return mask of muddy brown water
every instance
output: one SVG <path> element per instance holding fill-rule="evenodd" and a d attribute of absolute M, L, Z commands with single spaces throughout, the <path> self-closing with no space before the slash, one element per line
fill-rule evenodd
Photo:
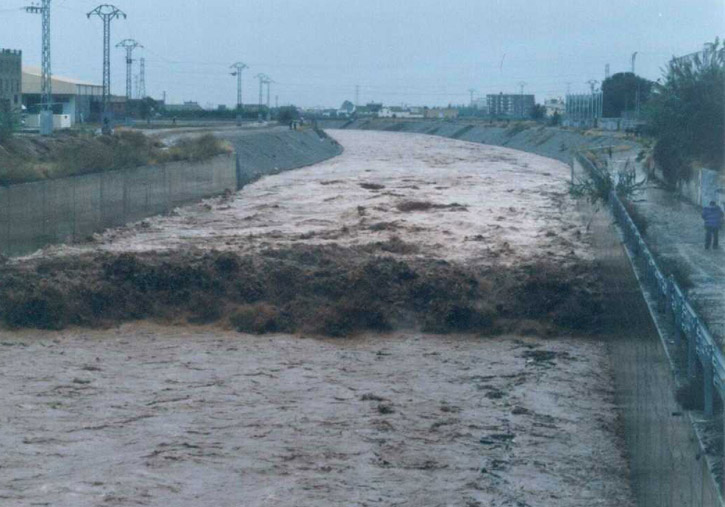
<path fill-rule="evenodd" d="M 540 322 L 533 321 L 517 335 L 425 334 L 415 330 L 360 334 L 344 339 L 323 339 L 302 333 L 253 336 L 226 329 L 224 321 L 212 326 L 188 326 L 183 319 L 172 325 L 130 323 L 104 330 L 0 331 L 0 397 L 4 404 L 1 440 L 0 499 L 3 505 L 170 505 L 331 506 L 335 505 L 630 506 L 632 502 L 605 344 L 593 337 L 553 335 L 539 338 Z M 347 148 L 342 157 L 308 168 L 262 179 L 231 198 L 213 200 L 99 236 L 91 243 L 50 248 L 10 265 L 105 254 L 231 251 L 240 255 L 296 245 L 358 248 L 396 238 L 416 247 L 384 253 L 404 261 L 432 259 L 469 266 L 515 266 L 544 260 L 570 266 L 593 258 L 580 218 L 566 192 L 567 167 L 557 162 L 508 150 L 425 136 L 363 132 L 331 132 Z M 427 201 L 440 206 L 401 212 L 400 202 Z"/>

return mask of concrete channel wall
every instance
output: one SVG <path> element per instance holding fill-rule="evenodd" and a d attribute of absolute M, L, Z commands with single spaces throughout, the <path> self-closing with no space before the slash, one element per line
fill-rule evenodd
<path fill-rule="evenodd" d="M 312 130 L 298 131 L 272 131 L 240 136 L 229 133 L 223 135 L 235 146 L 236 154 L 224 155 L 198 163 L 180 162 L 42 181 L 0 188 L 0 255 L 11 256 L 28 254 L 48 244 L 79 240 L 110 227 L 118 226 L 150 216 L 166 213 L 181 205 L 220 194 L 227 190 L 234 191 L 264 175 L 309 165 L 339 154 L 343 149 L 323 133 Z"/>

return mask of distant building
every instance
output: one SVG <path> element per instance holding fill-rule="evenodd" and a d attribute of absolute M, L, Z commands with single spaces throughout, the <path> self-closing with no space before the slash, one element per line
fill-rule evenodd
<path fill-rule="evenodd" d="M 16 110 L 21 108 L 22 102 L 22 52 L 18 50 L 0 49 L 0 100 L 8 105 L 11 109 Z"/>
<path fill-rule="evenodd" d="M 194 101 L 185 101 L 181 104 L 166 104 L 164 109 L 168 112 L 181 112 L 200 111 L 204 111 L 204 109 L 198 102 Z"/>
<path fill-rule="evenodd" d="M 564 100 L 560 98 L 551 99 L 545 100 L 544 104 L 546 117 L 551 117 L 557 113 L 561 116 L 565 115 L 566 109 L 566 104 Z"/>
<path fill-rule="evenodd" d="M 53 110 L 54 114 L 68 116 L 73 124 L 99 118 L 102 107 L 103 86 L 101 85 L 62 76 L 52 75 L 51 80 Z M 40 67 L 24 66 L 22 70 L 22 101 L 28 112 L 37 114 L 40 110 L 42 102 L 42 73 Z M 125 113 L 126 101 L 125 97 L 111 96 L 111 108 L 116 115 Z"/>
<path fill-rule="evenodd" d="M 365 107 L 369 110 L 369 111 L 375 115 L 379 114 L 379 113 L 383 108 L 383 103 L 368 102 Z"/>
<path fill-rule="evenodd" d="M 452 108 L 434 108 L 426 109 L 424 113 L 424 117 L 430 119 L 454 119 L 458 118 L 459 112 L 458 108 Z"/>
<path fill-rule="evenodd" d="M 530 116 L 535 106 L 535 95 L 513 94 L 507 94 L 501 93 L 499 94 L 491 94 L 487 95 L 487 103 L 490 115 L 495 117 L 512 118 L 525 118 Z"/>
<path fill-rule="evenodd" d="M 378 117 L 383 118 L 391 118 L 408 119 L 425 118 L 425 112 L 424 108 L 418 107 L 394 107 L 382 107 L 378 113 Z"/>

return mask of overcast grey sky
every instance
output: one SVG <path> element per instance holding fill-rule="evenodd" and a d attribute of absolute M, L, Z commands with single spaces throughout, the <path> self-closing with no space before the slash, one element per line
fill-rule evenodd
<path fill-rule="evenodd" d="M 526 81 L 526 93 L 535 93 L 537 101 L 566 94 L 568 82 L 572 92 L 586 91 L 588 79 L 603 80 L 605 63 L 610 63 L 613 72 L 629 70 L 631 53 L 638 50 L 637 72 L 655 80 L 669 57 L 699 50 L 703 43 L 725 34 L 725 0 L 210 0 L 114 0 L 114 4 L 127 13 L 128 19 L 112 23 L 112 43 L 131 36 L 146 47 L 135 55 L 147 57 L 147 92 L 157 98 L 166 90 L 169 101 L 196 100 L 202 104 L 236 103 L 236 80 L 229 74 L 228 65 L 241 60 L 251 67 L 244 73 L 244 103 L 257 102 L 258 89 L 252 77 L 263 71 L 276 81 L 271 94 L 278 95 L 280 104 L 339 106 L 344 99 L 354 99 L 356 84 L 360 86 L 360 101 L 377 100 L 387 104 L 438 105 L 469 102 L 468 88 L 476 88 L 479 94 L 519 91 L 519 82 Z M 52 0 L 53 73 L 96 82 L 101 82 L 102 22 L 98 18 L 87 20 L 84 14 L 99 5 L 99 0 Z M 25 64 L 40 65 L 40 17 L 19 10 L 32 0 L 0 0 L 0 47 L 23 49 Z M 112 49 L 113 93 L 124 94 L 125 68 L 122 49 Z"/>

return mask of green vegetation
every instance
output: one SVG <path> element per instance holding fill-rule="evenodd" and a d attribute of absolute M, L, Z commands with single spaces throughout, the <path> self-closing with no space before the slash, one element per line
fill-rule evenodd
<path fill-rule="evenodd" d="M 635 167 L 627 163 L 616 175 L 611 172 L 605 162 L 600 161 L 594 153 L 590 151 L 583 154 L 577 154 L 578 158 L 587 171 L 587 175 L 583 178 L 575 179 L 570 185 L 570 194 L 576 198 L 586 198 L 592 205 L 608 201 L 613 190 L 622 198 L 629 198 L 641 190 L 646 181 L 637 181 Z"/>
<path fill-rule="evenodd" d="M 640 77 L 630 72 L 616 73 L 602 82 L 603 102 L 603 116 L 606 118 L 618 118 L 623 116 L 626 111 L 635 111 L 638 103 L 640 107 L 649 101 L 654 83 L 646 79 Z"/>
<path fill-rule="evenodd" d="M 725 93 L 725 46 L 717 39 L 710 46 L 708 51 L 690 58 L 673 59 L 666 69 L 663 82 L 655 85 L 652 99 L 647 110 L 651 132 L 656 140 L 653 153 L 655 160 L 662 169 L 667 182 L 674 185 L 691 177 L 693 165 L 699 164 L 715 170 L 722 170 L 725 159 L 725 146 L 723 142 L 725 135 Z"/>
<path fill-rule="evenodd" d="M 0 142 L 0 185 L 5 185 L 91 173 L 118 170 L 175 161 L 201 161 L 229 151 L 225 144 L 212 135 L 182 139 L 169 148 L 153 138 L 136 131 L 122 131 L 111 136 L 99 136 L 77 133 L 67 133 L 49 138 L 27 137 L 20 136 Z"/>

